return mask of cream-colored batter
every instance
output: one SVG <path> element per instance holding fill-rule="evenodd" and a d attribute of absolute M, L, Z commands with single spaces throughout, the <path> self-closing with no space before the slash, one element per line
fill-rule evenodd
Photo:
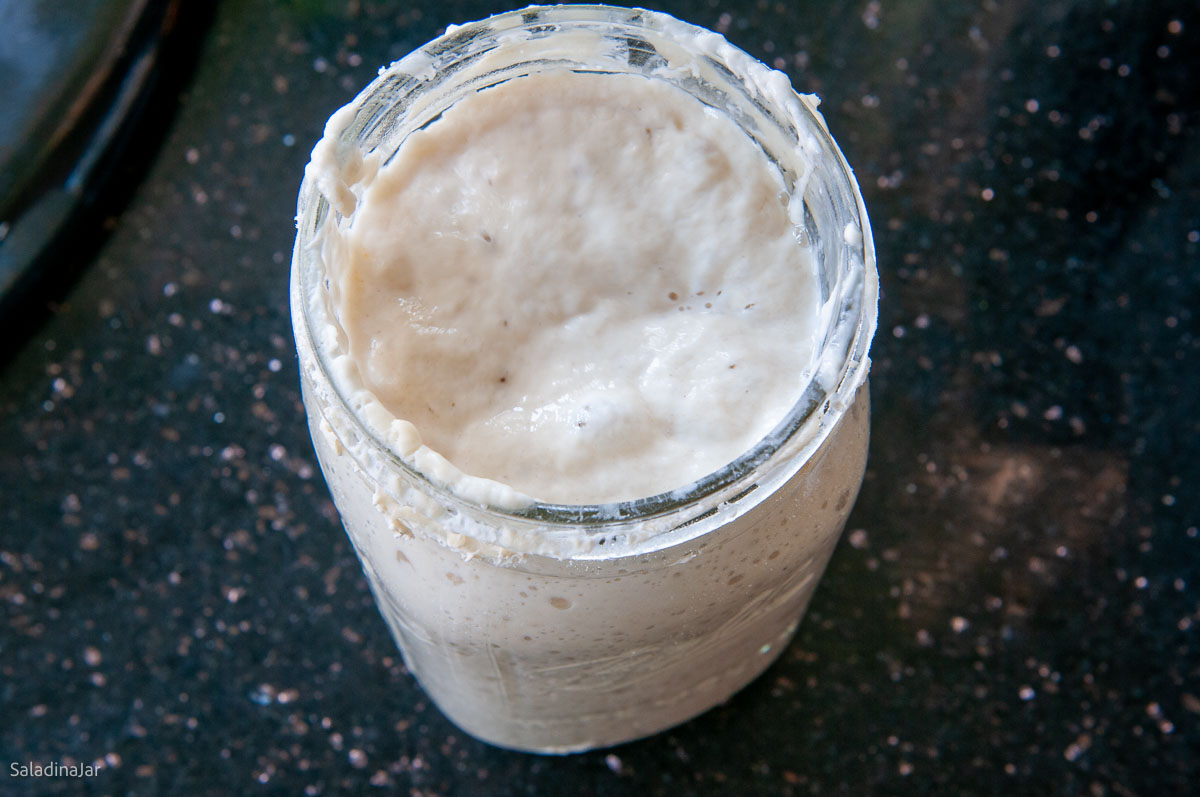
<path fill-rule="evenodd" d="M 413 425 L 423 443 L 465 473 L 502 483 L 544 502 L 599 503 L 637 498 L 682 487 L 737 458 L 768 433 L 794 405 L 812 367 L 816 305 L 814 268 L 790 221 L 781 178 L 754 142 L 725 117 L 665 82 L 634 75 L 579 74 L 563 70 L 516 78 L 462 99 L 426 128 L 412 134 L 360 192 L 352 224 L 326 243 L 326 265 L 336 312 L 360 379 L 389 412 Z"/>
<path fill-rule="evenodd" d="M 409 668 L 448 717 L 477 738 L 520 750 L 567 752 L 614 744 L 659 731 L 724 701 L 769 665 L 791 638 L 833 549 L 863 477 L 868 439 L 867 347 L 875 329 L 877 284 L 868 218 L 845 160 L 829 138 L 813 97 L 795 95 L 786 77 L 749 58 L 718 35 L 649 11 L 567 5 L 512 12 L 464 26 L 385 69 L 360 97 L 330 118 L 302 186 L 290 293 L 302 388 L 317 458 L 367 578 Z M 687 483 L 722 467 L 756 444 L 770 455 L 699 486 Z M 664 492 L 665 500 L 587 507 L 545 507 L 536 502 L 600 502 Z"/>

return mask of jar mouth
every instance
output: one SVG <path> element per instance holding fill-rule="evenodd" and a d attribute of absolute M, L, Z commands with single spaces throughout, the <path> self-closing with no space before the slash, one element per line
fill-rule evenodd
<path fill-rule="evenodd" d="M 326 223 L 337 223 L 346 207 L 307 174 L 300 190 L 293 272 L 293 311 L 297 339 L 303 337 L 314 354 L 323 393 L 352 426 L 353 435 L 448 506 L 569 531 L 585 527 L 595 530 L 677 516 L 684 507 L 699 507 L 693 517 L 661 526 L 665 530 L 694 524 L 757 492 L 765 470 L 783 470 L 788 478 L 814 453 L 852 402 L 869 369 L 868 351 L 876 326 L 877 278 L 869 220 L 854 175 L 816 108 L 816 98 L 797 96 L 786 77 L 768 68 L 716 34 L 656 12 L 599 5 L 527 7 L 454 28 L 384 70 L 353 102 L 331 119 L 324 136 L 357 155 L 379 149 L 383 164 L 409 133 L 432 122 L 460 96 L 537 69 L 569 69 L 582 72 L 631 72 L 667 80 L 732 117 L 781 171 L 790 197 L 802 204 L 803 225 L 796 232 L 813 250 L 820 277 L 821 340 L 804 390 L 784 419 L 752 448 L 719 469 L 683 487 L 638 499 L 594 504 L 560 504 L 534 500 L 516 505 L 471 502 L 396 453 L 381 431 L 361 419 L 337 374 L 329 334 L 318 335 L 314 328 L 338 325 L 322 303 L 323 268 L 315 242 Z M 580 46 L 590 61 L 576 61 L 569 53 Z M 438 97 L 422 104 L 413 98 L 428 93 Z M 506 48 L 513 54 L 511 65 L 499 57 Z"/>

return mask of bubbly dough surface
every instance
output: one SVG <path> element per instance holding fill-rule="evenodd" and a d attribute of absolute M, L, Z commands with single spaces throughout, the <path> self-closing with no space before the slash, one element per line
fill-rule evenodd
<path fill-rule="evenodd" d="M 632 75 L 579 74 L 563 71 L 516 78 L 463 99 L 426 128 L 412 134 L 366 188 L 328 268 L 334 307 L 364 385 L 395 415 L 414 424 L 425 443 L 467 474 L 495 480 L 543 501 L 578 504 L 629 500 L 679 488 L 739 457 L 781 421 L 798 397 L 814 354 L 816 281 L 810 252 L 795 238 L 780 177 L 757 147 L 732 121 L 665 82 Z"/>

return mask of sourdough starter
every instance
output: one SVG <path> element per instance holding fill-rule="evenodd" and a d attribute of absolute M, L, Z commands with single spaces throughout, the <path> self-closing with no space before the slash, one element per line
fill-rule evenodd
<path fill-rule="evenodd" d="M 766 474 L 710 511 L 686 506 L 690 490 L 779 431 L 817 375 L 823 312 L 811 244 L 798 230 L 795 202 L 780 171 L 730 117 L 664 80 L 641 74 L 597 74 L 551 68 L 513 77 L 463 97 L 386 153 L 348 154 L 340 135 L 355 107 L 334 116 L 306 174 L 332 207 L 303 252 L 321 268 L 319 281 L 292 280 L 306 406 L 320 463 L 374 592 L 410 667 L 444 712 L 466 730 L 497 745 L 561 753 L 624 741 L 673 725 L 724 699 L 768 665 L 790 638 L 842 528 L 863 474 L 868 422 L 866 386 L 845 390 L 840 422 L 812 442 L 804 462 Z M 566 545 L 561 522 L 539 523 L 537 506 L 586 506 L 603 521 L 605 508 L 655 496 L 675 500 L 676 509 L 637 522 L 581 529 Z"/>

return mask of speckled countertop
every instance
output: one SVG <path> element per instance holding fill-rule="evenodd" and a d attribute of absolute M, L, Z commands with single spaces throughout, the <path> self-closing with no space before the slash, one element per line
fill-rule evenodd
<path fill-rule="evenodd" d="M 288 316 L 287 281 L 295 197 L 307 153 L 330 112 L 352 97 L 376 70 L 454 23 L 503 9 L 496 4 L 230 0 L 220 5 L 195 72 L 151 169 L 62 303 L 0 372 L 0 794 L 343 794 L 385 785 L 403 794 L 1186 794 L 1200 774 L 1200 369 L 1196 309 L 1200 304 L 1200 9 L 1192 2 L 682 2 L 651 5 L 720 32 L 824 98 L 823 110 L 861 180 L 876 232 L 883 295 L 873 374 L 872 461 L 850 525 L 794 644 L 767 674 L 723 707 L 651 740 L 563 759 L 504 752 L 469 739 L 440 716 L 403 668 L 342 531 L 307 440 Z M 93 777 L 12 778 L 11 763 L 96 765 Z"/>

